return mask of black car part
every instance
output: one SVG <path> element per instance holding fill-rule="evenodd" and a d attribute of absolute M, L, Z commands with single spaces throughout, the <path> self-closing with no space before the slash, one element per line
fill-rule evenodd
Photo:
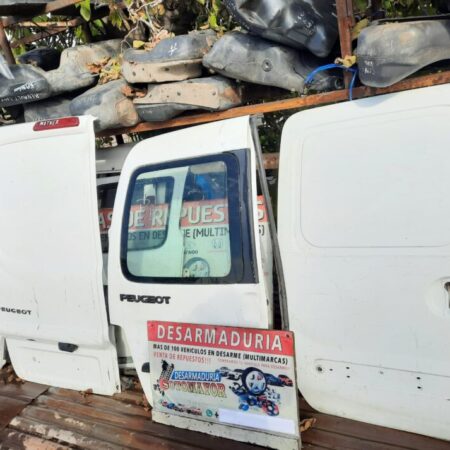
<path fill-rule="evenodd" d="M 139 122 L 139 118 L 132 101 L 124 95 L 123 88 L 127 85 L 124 79 L 109 82 L 108 84 L 99 85 L 94 87 L 72 100 L 70 104 L 70 109 L 71 115 L 91 115 L 96 117 L 95 128 L 98 131 L 106 129 L 133 126 Z"/>
<path fill-rule="evenodd" d="M 36 101 L 47 98 L 50 94 L 51 89 L 50 85 L 45 76 L 45 72 L 30 65 L 13 65 L 8 67 L 13 75 L 13 79 L 0 78 L 0 107 L 12 106 Z"/>
<path fill-rule="evenodd" d="M 203 58 L 203 64 L 208 68 L 225 76 L 252 83 L 279 87 L 292 91 L 303 92 L 306 78 L 313 70 L 327 62 L 305 51 L 300 51 L 274 43 L 246 33 L 236 32 L 226 33 L 214 46 L 212 50 Z M 342 77 L 332 75 L 328 72 L 321 72 L 315 77 L 313 82 L 309 87 L 313 90 L 319 91 L 334 90 L 342 87 Z"/>
<path fill-rule="evenodd" d="M 429 64 L 450 58 L 450 20 L 434 20 L 407 21 L 395 23 L 388 22 L 371 26 L 363 29 L 358 39 L 357 58 L 360 79 L 363 84 L 373 87 L 384 87 L 389 86 L 403 79 Z"/>
<path fill-rule="evenodd" d="M 60 64 L 58 68 L 47 72 L 30 64 L 9 66 L 14 76 L 13 80 L 1 79 L 0 88 L 0 107 L 16 105 L 36 101 L 67 92 L 89 87 L 96 83 L 97 77 L 90 69 L 90 65 L 100 62 L 106 58 L 110 58 L 119 54 L 121 41 L 119 39 L 69 48 L 62 51 Z"/>
<path fill-rule="evenodd" d="M 306 48 L 319 57 L 325 57 L 329 54 L 335 43 L 338 35 L 338 29 L 335 2 L 331 0 L 224 0 L 225 5 L 232 15 L 238 22 L 252 33 L 276 42 L 298 48 Z"/>
<path fill-rule="evenodd" d="M 46 47 L 38 48 L 26 52 L 19 56 L 18 61 L 19 59 L 20 64 L 30 64 L 36 67 L 40 67 L 42 69 L 46 71 L 57 69 L 60 66 L 61 52 L 58 50 Z"/>
<path fill-rule="evenodd" d="M 24 118 L 26 122 L 34 122 L 38 121 L 70 116 L 70 105 L 71 99 L 64 97 L 55 97 L 40 101 L 31 103 L 29 103 L 24 105 Z"/>

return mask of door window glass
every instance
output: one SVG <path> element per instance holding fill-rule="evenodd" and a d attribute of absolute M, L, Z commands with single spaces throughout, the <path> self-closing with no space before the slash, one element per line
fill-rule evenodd
<path fill-rule="evenodd" d="M 183 235 L 184 252 L 183 259 L 183 277 L 225 277 L 230 273 L 231 267 L 230 233 L 228 215 L 227 170 L 226 164 L 222 161 L 212 163 L 200 164 L 190 167 L 186 179 L 179 227 Z"/>
<path fill-rule="evenodd" d="M 220 157 L 205 157 L 164 167 L 142 169 L 132 178 L 125 217 L 127 239 L 122 241 L 122 262 L 125 274 L 130 278 L 137 280 L 164 279 L 175 282 L 195 282 L 206 283 L 240 281 L 243 274 L 243 261 L 241 239 L 241 221 L 239 191 L 239 164 L 237 159 L 231 155 L 224 155 Z"/>

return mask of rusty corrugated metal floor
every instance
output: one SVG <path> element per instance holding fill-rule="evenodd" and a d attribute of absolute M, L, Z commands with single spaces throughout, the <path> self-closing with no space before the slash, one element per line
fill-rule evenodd
<path fill-rule="evenodd" d="M 154 423 L 150 420 L 151 412 L 145 409 L 142 392 L 135 390 L 126 391 L 111 398 L 55 388 L 49 388 L 31 383 L 0 385 L 0 450 L 21 449 L 52 450 L 69 448 L 99 450 L 138 449 L 223 449 L 244 450 L 256 447 L 189 431 L 177 429 Z M 301 409 L 303 418 L 312 417 L 316 418 L 316 424 L 302 435 L 304 447 L 309 450 L 331 449 L 336 450 L 406 450 L 450 450 L 450 443 L 412 434 L 344 419 L 315 412 L 302 400 Z"/>
<path fill-rule="evenodd" d="M 316 418 L 315 426 L 302 434 L 304 449 L 355 450 L 450 450 L 450 442 L 431 438 L 424 436 L 360 422 L 320 413 L 311 408 L 304 399 L 300 399 L 300 409 L 303 418 Z"/>
<path fill-rule="evenodd" d="M 112 398 L 55 388 L 47 388 L 30 403 L 29 398 L 32 392 L 42 390 L 42 386 L 31 383 L 25 383 L 21 385 L 12 385 L 0 386 L 0 416 L 13 415 L 7 427 L 0 431 L 0 449 L 29 449 L 50 450 L 76 448 L 95 450 L 117 450 L 126 448 L 139 449 L 225 449 L 248 450 L 251 446 L 190 431 L 176 429 L 149 421 L 152 413 L 144 408 L 143 393 L 136 391 L 127 391 Z M 17 402 L 10 406 L 8 401 L 17 398 Z"/>

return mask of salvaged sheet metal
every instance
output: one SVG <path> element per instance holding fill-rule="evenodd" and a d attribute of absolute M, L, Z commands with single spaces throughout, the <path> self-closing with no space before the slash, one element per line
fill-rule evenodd
<path fill-rule="evenodd" d="M 129 49 L 125 50 L 123 57 L 122 72 L 125 79 L 130 83 L 156 83 L 174 81 L 181 81 L 192 78 L 200 77 L 202 74 L 202 59 L 216 41 L 217 37 L 215 32 L 208 30 L 209 31 L 196 32 L 186 35 L 182 35 L 162 40 L 152 50 L 141 50 Z"/>
<path fill-rule="evenodd" d="M 144 121 L 162 121 L 170 119 L 188 110 L 196 110 L 219 111 L 240 105 L 242 100 L 240 90 L 233 81 L 219 76 L 201 78 L 179 82 L 156 85 L 149 85 L 146 97 L 134 99 L 134 103 L 140 117 Z"/>

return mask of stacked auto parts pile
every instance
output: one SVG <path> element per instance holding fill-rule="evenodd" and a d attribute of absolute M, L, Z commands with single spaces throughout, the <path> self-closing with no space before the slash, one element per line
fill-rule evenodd
<path fill-rule="evenodd" d="M 162 40 L 150 51 L 129 49 L 124 52 L 122 70 L 124 76 L 128 83 L 145 83 L 147 90 L 147 95 L 134 100 L 140 119 L 147 121 L 161 121 L 170 119 L 188 110 L 198 110 L 217 111 L 227 109 L 241 104 L 241 92 L 235 83 L 222 77 L 211 77 L 201 78 L 204 72 L 202 63 L 204 58 L 216 42 L 218 38 L 215 32 L 209 30 L 202 32 L 196 32 Z"/>
<path fill-rule="evenodd" d="M 0 108 L 24 104 L 25 120 L 39 120 L 58 117 L 68 114 L 76 115 L 91 114 L 97 117 L 97 130 L 132 126 L 141 121 L 164 121 L 190 110 L 217 111 L 225 110 L 243 104 L 242 82 L 271 86 L 302 93 L 305 86 L 305 79 L 315 68 L 331 61 L 326 59 L 335 45 L 338 34 L 334 3 L 323 0 L 264 0 L 258 1 L 226 0 L 225 4 L 232 15 L 246 30 L 229 32 L 220 37 L 211 30 L 194 32 L 164 39 L 149 49 L 126 49 L 122 56 L 122 75 L 124 79 L 95 86 L 98 77 L 89 68 L 105 59 L 117 57 L 120 53 L 120 41 L 110 41 L 71 48 L 63 51 L 59 67 L 49 64 L 54 56 L 41 51 L 21 59 L 26 63 L 11 67 L 15 79 L 2 81 L 0 88 Z M 317 76 L 310 88 L 316 91 L 332 90 L 342 87 L 341 77 L 324 72 Z M 126 84 L 144 94 L 133 98 L 127 93 Z"/>
<path fill-rule="evenodd" d="M 8 82 L 2 82 L 0 86 L 0 106 L 3 107 L 29 103 L 91 86 L 96 83 L 96 78 L 89 69 L 89 65 L 117 54 L 120 48 L 120 40 L 114 40 L 70 48 L 62 51 L 60 64 L 57 69 L 46 71 L 30 64 L 16 65 L 10 67 L 15 79 Z"/>
<path fill-rule="evenodd" d="M 323 0 L 223 0 L 233 18 L 245 29 L 228 32 L 219 37 L 213 30 L 194 32 L 164 39 L 143 49 L 127 48 L 121 56 L 122 41 L 115 40 L 65 49 L 62 54 L 50 49 L 37 49 L 20 57 L 20 65 L 9 66 L 0 63 L 0 108 L 23 105 L 25 121 L 33 121 L 71 115 L 91 114 L 97 117 L 97 130 L 132 126 L 141 121 L 165 121 L 190 110 L 222 111 L 244 103 L 242 86 L 265 85 L 300 93 L 304 92 L 305 81 L 312 71 L 333 61 L 332 53 L 339 35 L 334 2 Z M 432 63 L 450 58 L 450 20 L 440 17 L 424 20 L 384 20 L 374 22 L 360 32 L 356 53 L 360 79 L 363 84 L 375 87 L 385 87 L 397 82 Z M 103 60 L 122 57 L 122 79 L 97 86 L 98 74 L 92 71 L 92 65 L 100 65 Z M 341 74 L 319 71 L 308 88 L 316 92 L 339 89 L 343 86 Z M 440 12 L 450 11 L 448 0 L 439 0 Z M 23 0 L 26 4 L 36 1 Z"/>

